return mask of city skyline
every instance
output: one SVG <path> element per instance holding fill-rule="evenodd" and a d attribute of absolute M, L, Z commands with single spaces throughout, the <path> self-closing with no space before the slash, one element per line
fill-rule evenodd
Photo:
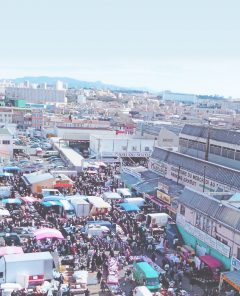
<path fill-rule="evenodd" d="M 240 98 L 240 89 L 238 85 L 238 69 L 240 65 L 240 47 L 239 36 L 240 22 L 238 18 L 238 9 L 240 5 L 237 1 L 198 1 L 193 3 L 189 0 L 177 1 L 129 1 L 77 1 L 35 1 L 33 5 L 30 0 L 21 1 L 11 0 L 1 5 L 2 17 L 0 21 L 1 29 L 1 53 L 0 61 L 1 73 L 0 78 L 14 78 L 22 76 L 67 76 L 81 80 L 90 81 L 101 81 L 105 83 L 128 87 L 148 88 L 157 91 L 169 89 L 173 91 L 193 93 L 216 94 Z"/>

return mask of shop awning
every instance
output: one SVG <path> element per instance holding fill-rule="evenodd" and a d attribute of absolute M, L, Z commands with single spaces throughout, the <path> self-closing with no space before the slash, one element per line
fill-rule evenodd
<path fill-rule="evenodd" d="M 42 205 L 46 207 L 57 206 L 63 206 L 61 202 L 59 201 L 45 201 L 41 202 Z"/>
<path fill-rule="evenodd" d="M 240 271 L 230 271 L 228 272 L 223 272 L 222 275 L 222 279 L 224 280 L 235 289 L 238 291 L 240 291 Z"/>
<path fill-rule="evenodd" d="M 122 203 L 121 202 L 120 207 L 126 211 L 127 212 L 131 212 L 131 211 L 133 212 L 140 211 L 140 209 L 137 205 L 129 203 Z"/>
<path fill-rule="evenodd" d="M 54 188 L 69 188 L 73 186 L 73 184 L 69 183 L 56 183 L 54 186 Z"/>
<path fill-rule="evenodd" d="M 60 239 L 60 240 L 64 239 L 63 235 L 62 234 L 59 230 L 55 229 L 47 228 L 40 228 L 42 229 L 38 229 L 33 233 L 37 240 L 40 240 L 49 238 L 53 238 Z"/>
<path fill-rule="evenodd" d="M 3 199 L 2 202 L 4 204 L 17 204 L 19 205 L 23 202 L 21 200 L 16 198 L 14 199 L 8 198 L 10 199 Z"/>
<path fill-rule="evenodd" d="M 216 268 L 220 268 L 222 265 L 222 263 L 218 260 L 212 256 L 210 255 L 203 255 L 205 256 L 200 256 L 199 259 L 208 266 L 208 267 L 212 269 Z"/>

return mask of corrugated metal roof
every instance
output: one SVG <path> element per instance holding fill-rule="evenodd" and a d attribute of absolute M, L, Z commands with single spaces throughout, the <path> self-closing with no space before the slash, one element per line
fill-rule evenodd
<path fill-rule="evenodd" d="M 237 189 L 240 189 L 240 171 L 229 168 L 213 163 L 199 159 L 186 155 L 171 151 L 166 150 L 158 147 L 155 147 L 151 157 L 152 158 L 158 161 L 162 161 L 168 163 L 177 167 L 181 166 L 181 169 L 187 170 L 202 176 L 204 176 L 204 170 L 205 172 L 205 176 L 210 179 L 217 182 L 224 184 Z"/>
<path fill-rule="evenodd" d="M 200 138 L 205 138 L 205 140 L 208 136 L 208 128 L 209 130 L 210 139 L 217 141 L 240 145 L 240 132 L 229 130 L 219 129 L 206 126 L 201 126 L 186 124 L 183 128 L 181 132 L 182 136 L 184 134 L 197 137 Z"/>
<path fill-rule="evenodd" d="M 168 186 L 168 193 L 171 197 L 175 197 L 179 196 L 182 191 L 184 187 L 183 185 L 179 184 L 176 183 L 176 182 L 159 175 L 155 174 L 156 178 L 151 178 L 147 179 L 147 178 L 142 182 L 140 182 L 134 185 L 133 187 L 138 191 L 142 193 L 147 193 L 154 192 L 160 183 L 161 183 Z"/>
<path fill-rule="evenodd" d="M 188 207 L 201 212 L 209 216 L 217 221 L 237 230 L 240 231 L 240 210 L 229 205 L 225 203 L 224 204 L 213 198 L 202 193 L 197 192 L 188 188 L 185 188 L 180 196 L 179 195 L 178 201 Z"/>
<path fill-rule="evenodd" d="M 28 185 L 34 184 L 40 182 L 46 181 L 50 179 L 54 179 L 54 176 L 49 173 L 41 173 L 37 172 L 39 173 L 25 174 L 23 175 L 23 179 L 25 180 Z"/>

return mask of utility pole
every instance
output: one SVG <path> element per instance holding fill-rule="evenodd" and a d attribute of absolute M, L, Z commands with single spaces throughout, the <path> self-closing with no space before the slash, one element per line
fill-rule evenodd
<path fill-rule="evenodd" d="M 177 184 L 179 184 L 180 172 L 181 168 L 180 164 L 178 168 L 177 180 Z"/>
<path fill-rule="evenodd" d="M 210 144 L 210 122 L 212 121 L 208 120 L 208 129 L 207 136 L 206 147 L 205 156 L 205 160 L 208 161 Z"/>
<path fill-rule="evenodd" d="M 205 188 L 206 178 L 206 167 L 204 164 L 204 169 L 203 174 L 204 172 L 203 179 L 203 192 L 205 192 Z"/>

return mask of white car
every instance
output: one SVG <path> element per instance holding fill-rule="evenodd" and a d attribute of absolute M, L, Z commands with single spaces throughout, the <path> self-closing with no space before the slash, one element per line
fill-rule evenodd
<path fill-rule="evenodd" d="M 42 164 L 43 162 L 43 160 L 41 159 L 36 159 L 36 161 L 35 159 L 33 163 L 36 164 Z"/>

